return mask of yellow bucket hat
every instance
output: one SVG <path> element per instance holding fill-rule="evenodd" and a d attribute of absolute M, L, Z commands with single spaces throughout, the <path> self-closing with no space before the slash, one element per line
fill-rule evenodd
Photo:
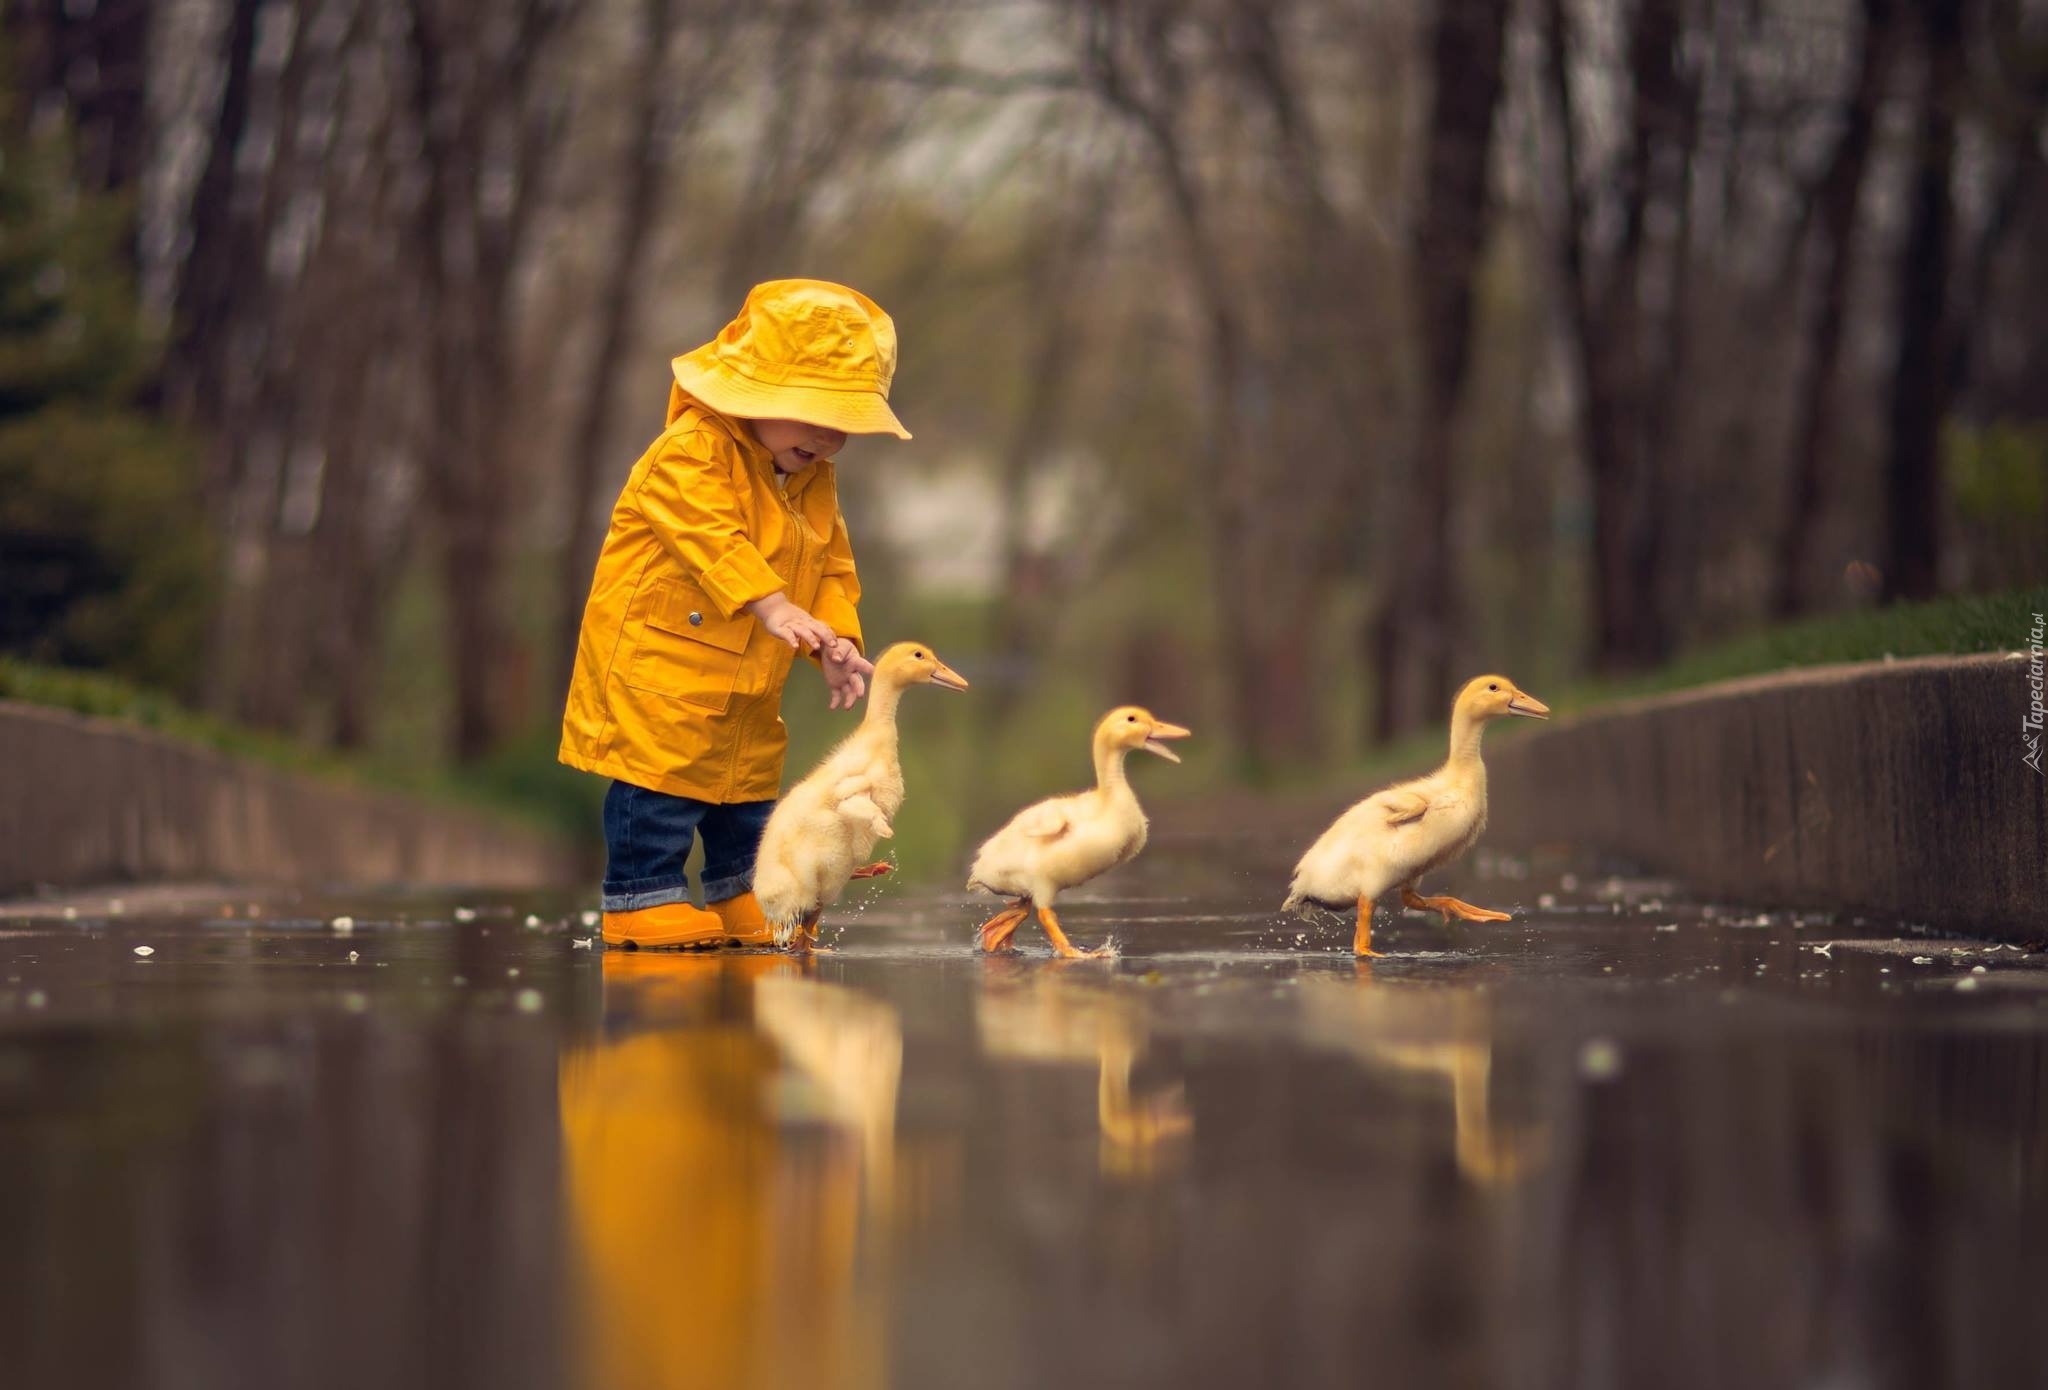
<path fill-rule="evenodd" d="M 888 405 L 887 396 L 895 370 L 897 344 L 892 320 L 874 301 L 846 286 L 804 278 L 759 283 L 748 295 L 740 314 L 710 343 L 672 360 L 676 385 L 720 414 L 755 419 L 788 419 L 854 434 L 891 434 L 906 441 L 912 437 Z"/>

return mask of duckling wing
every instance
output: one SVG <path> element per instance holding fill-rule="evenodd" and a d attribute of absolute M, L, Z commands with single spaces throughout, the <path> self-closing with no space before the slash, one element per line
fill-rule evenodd
<path fill-rule="evenodd" d="M 1386 825 L 1399 826 L 1420 820 L 1432 807 L 1432 798 L 1413 788 L 1392 788 L 1379 794 L 1373 799 L 1383 812 Z"/>
<path fill-rule="evenodd" d="M 1031 838 L 1049 840 L 1064 835 L 1072 825 L 1070 819 L 1057 803 L 1048 802 L 1024 809 L 1012 822 L 1012 827 L 1020 833 Z"/>

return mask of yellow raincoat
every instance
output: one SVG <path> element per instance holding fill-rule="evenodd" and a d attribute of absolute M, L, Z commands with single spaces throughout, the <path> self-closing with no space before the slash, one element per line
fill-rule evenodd
<path fill-rule="evenodd" d="M 743 610 L 747 603 L 780 591 L 842 636 L 861 641 L 857 609 L 860 589 L 830 461 L 821 461 L 779 485 L 772 457 L 741 422 L 718 415 L 677 389 L 671 401 L 669 426 L 635 465 L 612 517 L 585 611 L 558 757 L 571 766 L 662 792 L 719 803 L 774 799 L 779 791 L 787 734 L 778 709 L 794 653 Z"/>
<path fill-rule="evenodd" d="M 789 419 L 845 431 L 910 437 L 886 402 L 897 356 L 893 323 L 876 303 L 848 287 L 812 280 L 781 280 L 755 286 L 741 312 L 714 341 L 675 359 L 667 428 L 636 464 L 613 513 L 584 614 L 558 758 L 569 765 L 653 790 L 718 803 L 770 800 L 778 794 L 787 739 L 778 707 L 794 653 L 745 611 L 746 604 L 780 591 L 838 634 L 860 643 L 859 584 L 829 459 L 783 479 L 745 419 Z"/>

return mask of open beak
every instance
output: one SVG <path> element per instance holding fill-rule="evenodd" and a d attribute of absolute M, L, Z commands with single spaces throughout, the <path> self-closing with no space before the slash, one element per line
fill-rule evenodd
<path fill-rule="evenodd" d="M 1188 738 L 1191 731 L 1180 726 L 1156 722 L 1142 746 L 1145 750 L 1175 763 L 1181 762 L 1180 757 L 1164 744 L 1164 740 Z"/>
<path fill-rule="evenodd" d="M 1518 692 L 1510 699 L 1507 709 L 1513 715 L 1546 720 L 1550 714 L 1550 708 L 1542 702 L 1524 693 Z"/>
<path fill-rule="evenodd" d="M 956 691 L 965 691 L 970 688 L 969 683 L 956 672 L 941 662 L 930 677 L 930 683 L 945 689 Z"/>

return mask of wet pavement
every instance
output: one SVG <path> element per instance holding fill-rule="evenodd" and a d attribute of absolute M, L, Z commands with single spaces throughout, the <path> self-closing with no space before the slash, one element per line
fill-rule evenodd
<path fill-rule="evenodd" d="M 1457 884 L 1471 901 L 1518 910 L 1503 927 L 1381 919 L 1382 961 L 1353 962 L 1347 924 L 1280 920 L 1270 869 L 1171 844 L 1064 906 L 1076 941 L 1119 940 L 1115 960 L 1056 963 L 1027 926 L 1021 957 L 980 959 L 966 948 L 979 905 L 884 883 L 830 919 L 821 955 L 603 953 L 569 899 L 191 897 L 0 917 L 0 1333 L 9 1385 L 512 1387 L 1646 1386 L 2011 1386 L 2047 1381 L 2038 1317 L 2048 1285 L 2048 958 L 1986 945 L 1901 937 L 1894 925 L 1687 904 L 1671 884 L 1540 873 L 1507 861 Z"/>

